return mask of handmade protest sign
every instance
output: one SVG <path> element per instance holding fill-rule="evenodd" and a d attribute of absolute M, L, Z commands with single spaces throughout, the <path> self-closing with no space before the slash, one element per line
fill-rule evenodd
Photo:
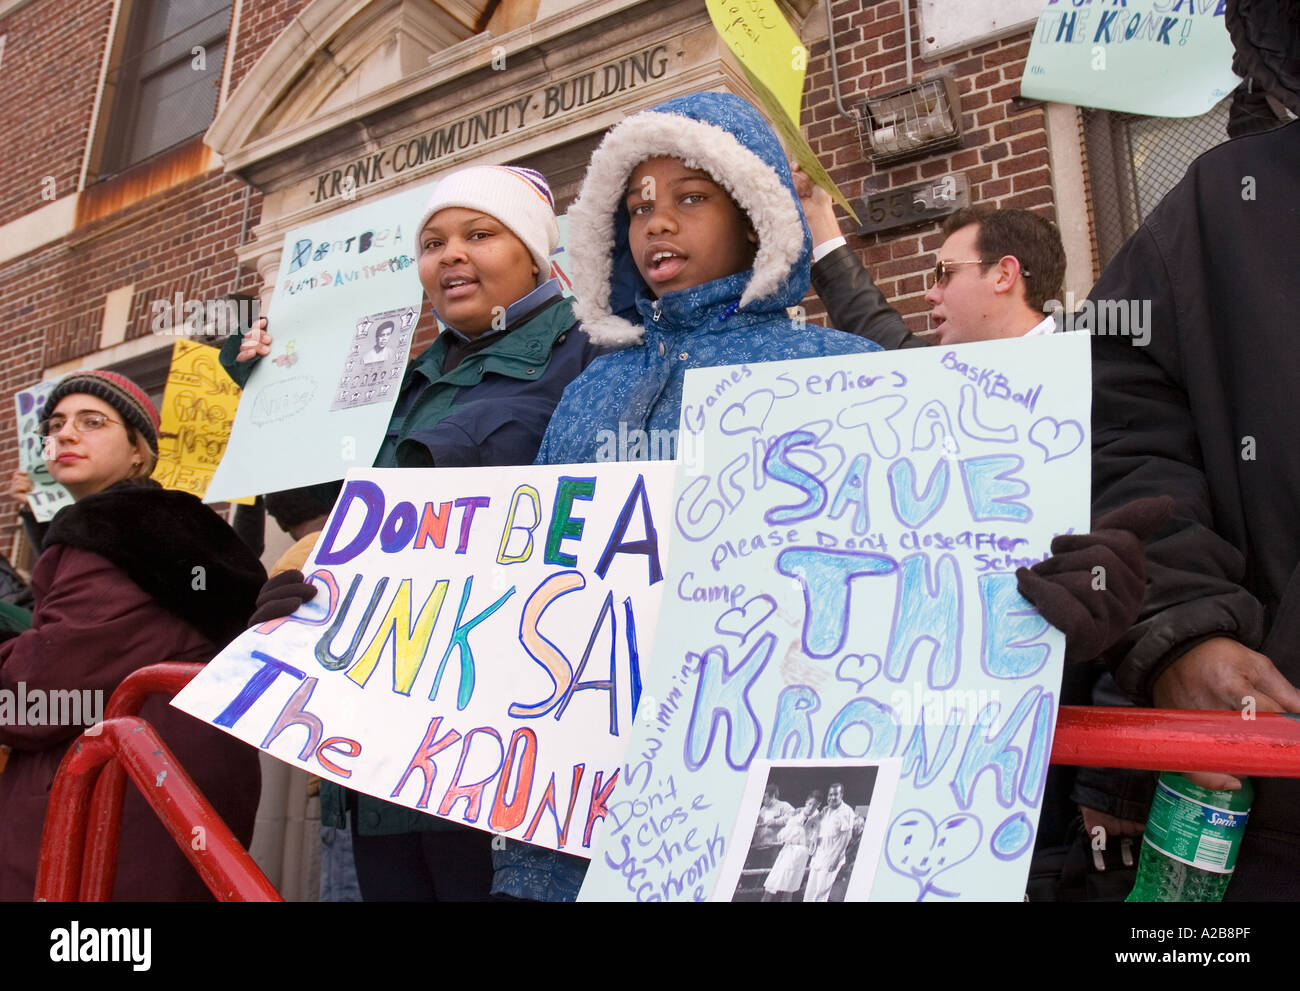
<path fill-rule="evenodd" d="M 655 650 L 617 793 L 580 897 L 585 899 L 696 900 L 733 895 L 715 890 L 730 848 L 748 842 L 753 823 L 738 820 L 737 808 L 756 761 L 901 760 L 901 775 L 871 887 L 872 900 L 1011 899 L 1022 898 L 1057 712 L 1064 640 L 1017 594 L 1014 568 L 1043 559 L 1054 534 L 1088 528 L 1090 376 L 1087 336 L 1057 336 L 687 372 L 680 430 L 694 457 L 680 460 L 672 523 L 673 552 Z"/>
<path fill-rule="evenodd" d="M 799 129 L 802 96 L 807 66 L 807 52 L 774 0 L 707 0 L 706 5 L 713 25 L 734 56 L 787 151 L 814 184 L 824 189 L 856 222 L 858 218 L 852 207 L 839 191 Z"/>
<path fill-rule="evenodd" d="M 1021 83 L 1022 97 L 1152 116 L 1187 117 L 1203 114 L 1231 92 L 1240 80 L 1231 70 L 1233 47 L 1224 21 L 1225 0 L 1128 0 L 1123 4 L 1080 5 L 1063 0 L 1048 0 L 1036 24 Z"/>
<path fill-rule="evenodd" d="M 286 234 L 278 279 L 267 316 L 273 341 L 271 353 L 259 361 L 245 387 L 226 451 L 209 485 L 206 501 L 213 502 L 340 479 L 352 468 L 370 466 L 383 439 L 400 384 L 422 295 L 414 253 L 414 225 L 429 197 L 430 185 L 423 185 L 357 207 Z"/>
<path fill-rule="evenodd" d="M 161 405 L 158 460 L 152 477 L 166 488 L 189 492 L 202 499 L 226 449 L 239 400 L 240 390 L 219 365 L 217 348 L 186 340 L 179 340 L 174 344 L 172 359 Z"/>
<path fill-rule="evenodd" d="M 668 532 L 655 510 L 671 504 L 672 462 L 573 466 L 359 471 L 350 474 L 304 573 L 320 591 L 293 616 L 248 630 L 210 663 L 176 699 L 175 705 L 279 758 L 359 791 L 483 829 L 586 857 L 617 780 L 623 744 L 641 693 L 644 660 L 652 646 Z"/>
<path fill-rule="evenodd" d="M 43 454 L 43 441 L 37 432 L 41 414 L 50 394 L 61 378 L 45 380 L 30 389 L 20 390 L 15 394 L 16 422 L 19 454 L 18 468 L 26 473 L 33 487 L 27 495 L 28 504 L 37 522 L 47 522 L 62 508 L 74 501 L 70 493 L 50 475 Z"/>

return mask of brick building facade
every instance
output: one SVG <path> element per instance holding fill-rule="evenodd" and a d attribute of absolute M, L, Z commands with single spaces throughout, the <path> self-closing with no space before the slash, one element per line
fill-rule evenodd
<path fill-rule="evenodd" d="M 283 181 L 292 144 L 260 159 L 235 152 L 233 168 L 199 133 L 116 173 L 103 166 L 106 123 L 112 116 L 112 79 L 135 4 L 122 0 L 86 4 L 60 0 L 0 3 L 1 125 L 10 136 L 0 187 L 0 309 L 11 324 L 0 371 L 6 395 L 60 370 L 110 365 L 155 378 L 160 370 L 142 359 L 171 345 L 150 332 L 151 304 L 162 299 L 213 300 L 229 293 L 266 294 L 274 245 L 285 224 L 263 223 L 264 193 L 286 202 L 279 214 L 304 220 L 323 214 L 292 201 L 305 195 Z M 490 73 L 494 43 L 503 41 L 510 60 L 526 58 L 537 25 L 564 22 L 538 46 L 556 80 L 577 74 L 566 69 L 566 37 L 598 20 L 605 33 L 650 14 L 663 38 L 696 44 L 707 23 L 702 4 L 567 3 L 562 0 L 495 0 L 474 5 L 322 0 L 237 0 L 227 13 L 225 57 L 205 71 L 219 98 L 217 127 L 230 154 L 231 106 L 264 114 L 273 131 L 303 134 L 296 164 L 313 170 L 357 146 L 356 125 L 395 119 L 375 96 L 402 90 L 406 111 L 448 83 L 460 91 Z M 853 111 L 866 95 L 901 85 L 908 73 L 907 49 L 916 79 L 946 72 L 957 82 L 963 133 L 959 147 L 886 166 L 874 165 L 863 147 L 861 125 L 838 111 L 825 4 L 796 0 L 785 8 L 809 49 L 804 134 L 850 200 L 954 173 L 965 176 L 971 201 L 1035 209 L 1061 224 L 1068 245 L 1070 289 L 1084 293 L 1097 271 L 1077 109 L 1019 100 L 1019 81 L 1028 49 L 1028 27 L 928 58 L 923 7 L 942 18 L 943 2 L 913 0 L 906 19 L 901 0 L 830 0 L 842 105 Z M 936 222 L 853 239 L 877 282 L 917 332 L 926 329 L 925 280 L 941 240 Z M 589 114 L 547 149 L 545 123 L 517 155 L 484 146 L 485 160 L 528 159 L 548 167 L 563 202 L 575 192 L 584 157 L 601 132 Z M 706 75 L 727 88 L 747 90 L 724 50 L 716 49 L 707 74 L 695 63 L 645 91 L 661 97 L 698 88 Z M 248 97 L 250 89 L 266 94 L 267 54 L 284 70 L 279 43 L 295 55 L 296 81 L 277 76 L 273 108 Z M 22 557 L 12 502 L 0 506 L 0 549 Z M 385 44 L 399 51 L 376 69 L 374 27 L 387 18 Z M 7 477 L 15 464 L 16 438 L 0 436 L 0 469 Z M 575 40 L 575 66 L 595 61 L 590 39 Z M 409 181 L 428 182 L 440 170 L 437 163 L 408 171 Z M 331 128 L 304 128 L 304 110 L 337 121 Z M 690 11 L 668 27 L 653 8 Z M 635 98 L 614 102 L 615 118 L 647 101 Z M 331 88 L 327 76 L 347 70 L 348 83 Z M 448 165 L 476 160 L 471 150 Z"/>
<path fill-rule="evenodd" d="M 587 157 L 604 130 L 628 113 L 681 93 L 720 88 L 748 94 L 744 77 L 713 31 L 702 0 L 210 0 L 209 6 L 132 0 L 0 0 L 0 130 L 6 137 L 0 180 L 0 310 L 8 331 L 0 350 L 0 392 L 8 403 L 14 391 L 75 368 L 110 367 L 134 375 L 159 396 L 173 339 L 151 333 L 152 303 L 175 299 L 208 301 L 239 293 L 270 300 L 285 231 L 355 203 L 332 181 L 352 164 L 379 155 L 386 167 L 372 175 L 353 167 L 356 196 L 381 195 L 473 162 L 521 162 L 548 174 L 563 210 L 575 195 Z M 783 7 L 809 50 L 802 128 L 820 159 L 850 201 L 946 176 L 963 177 L 972 202 L 1033 209 L 1059 223 L 1068 252 L 1067 287 L 1082 296 L 1101 264 L 1080 109 L 1021 100 L 1018 91 L 1038 2 L 978 0 L 783 0 Z M 963 135 L 956 146 L 881 166 L 864 150 L 862 124 L 851 117 L 865 97 L 938 74 L 951 77 Z M 936 220 L 851 239 L 882 289 L 917 332 L 927 328 L 926 280 L 942 237 Z M 539 98 L 513 129 L 464 141 L 441 130 L 531 91 Z M 21 565 L 30 562 L 12 500 L 0 500 L 0 549 Z M 146 96 L 154 91 L 187 107 L 190 131 L 168 144 L 171 122 Z M 602 95 L 576 88 L 581 75 L 613 65 L 620 85 Z M 0 471 L 7 482 L 17 463 L 13 426 L 0 434 Z M 426 315 L 417 348 L 435 332 Z"/>

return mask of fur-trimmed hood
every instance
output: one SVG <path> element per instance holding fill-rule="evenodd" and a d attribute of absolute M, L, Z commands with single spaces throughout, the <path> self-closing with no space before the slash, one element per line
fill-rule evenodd
<path fill-rule="evenodd" d="M 651 296 L 636 267 L 628 242 L 629 218 L 624 204 L 627 183 L 636 166 L 651 157 L 672 157 L 710 174 L 745 212 L 760 238 L 752 270 L 727 279 L 738 279 L 740 312 L 774 312 L 799 303 L 808 292 L 811 240 L 791 177 L 786 155 L 769 124 L 750 103 L 729 93 L 708 92 L 673 99 L 633 116 L 612 128 L 593 155 L 579 197 L 568 213 L 576 312 L 591 340 L 601 346 L 626 347 L 642 342 L 645 330 L 635 308 L 637 299 Z M 665 306 L 673 296 L 693 290 L 664 294 Z"/>
<path fill-rule="evenodd" d="M 52 521 L 44 541 L 45 549 L 64 543 L 105 557 L 166 609 L 192 625 L 218 648 L 222 648 L 244 630 L 266 575 L 259 561 L 220 516 L 189 493 L 166 490 L 150 479 L 130 479 L 83 498 L 60 511 Z"/>

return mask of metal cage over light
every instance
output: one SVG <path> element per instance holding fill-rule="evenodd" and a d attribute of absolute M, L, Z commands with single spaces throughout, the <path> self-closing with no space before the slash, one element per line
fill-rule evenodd
<path fill-rule="evenodd" d="M 962 138 L 959 95 L 956 81 L 949 75 L 938 75 L 867 97 L 858 108 L 860 140 L 864 151 L 875 164 L 884 164 L 929 154 L 938 150 L 960 145 Z"/>

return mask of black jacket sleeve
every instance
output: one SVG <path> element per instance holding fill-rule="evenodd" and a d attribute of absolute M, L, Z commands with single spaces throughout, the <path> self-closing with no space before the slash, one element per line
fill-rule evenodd
<path fill-rule="evenodd" d="M 18 515 L 24 531 L 25 538 L 34 551 L 35 556 L 39 556 L 43 549 L 46 532 L 49 526 L 49 522 L 38 522 L 30 508 L 24 503 L 19 510 Z"/>
<path fill-rule="evenodd" d="M 898 313 L 886 300 L 874 283 L 855 252 L 847 245 L 840 245 L 811 266 L 811 279 L 813 288 L 826 306 L 832 327 L 871 340 L 887 350 L 927 346 L 927 342 L 911 333 Z"/>
<path fill-rule="evenodd" d="M 241 389 L 245 387 L 253 369 L 261 359 L 259 355 L 246 362 L 238 362 L 236 358 L 243 339 L 243 332 L 242 327 L 239 332 L 231 335 L 223 342 L 219 354 L 219 362 L 230 377 Z"/>
<path fill-rule="evenodd" d="M 1243 586 L 1247 563 L 1240 549 L 1220 534 L 1203 452 L 1214 423 L 1194 415 L 1188 393 L 1184 302 L 1179 301 L 1162 244 L 1146 225 L 1130 239 L 1106 269 L 1089 298 L 1092 305 L 1093 413 L 1093 513 L 1105 513 L 1141 496 L 1169 494 L 1177 503 L 1172 521 L 1146 544 L 1149 588 L 1138 621 L 1110 654 L 1119 686 L 1138 701 L 1149 704 L 1152 683 L 1180 654 L 1212 636 L 1228 636 L 1255 650 L 1261 645 L 1264 629 L 1264 606 Z M 1118 317 L 1100 301 L 1138 301 L 1151 300 L 1149 339 L 1143 346 L 1111 324 Z"/>

